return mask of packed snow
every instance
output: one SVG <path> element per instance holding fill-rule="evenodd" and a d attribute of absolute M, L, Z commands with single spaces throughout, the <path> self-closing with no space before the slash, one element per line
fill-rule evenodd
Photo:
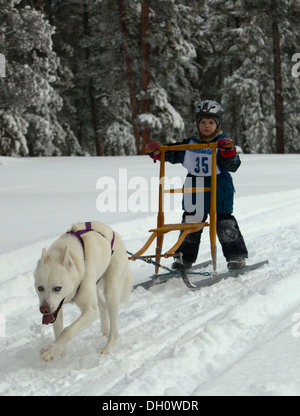
<path fill-rule="evenodd" d="M 276 395 L 300 395 L 300 177 L 300 155 L 256 155 L 241 155 L 242 165 L 233 176 L 236 190 L 234 214 L 237 218 L 249 251 L 248 265 L 268 258 L 269 264 L 262 268 L 197 291 L 190 291 L 179 278 L 146 290 L 140 287 L 134 290 L 128 304 L 121 307 L 119 322 L 120 339 L 114 351 L 105 356 L 99 353 L 106 341 L 101 334 L 98 321 L 75 338 L 67 347 L 63 354 L 53 362 L 42 362 L 39 351 L 53 340 L 52 327 L 43 325 L 36 294 L 33 287 L 33 272 L 42 249 L 67 230 L 72 223 L 95 220 L 106 222 L 122 236 L 129 251 L 137 251 L 149 237 L 148 229 L 155 228 L 156 220 L 158 163 L 154 164 L 147 156 L 126 157 L 38 158 L 0 158 L 1 235 L 0 250 L 0 395 L 74 395 L 129 396 Z M 146 280 L 154 271 L 152 266 L 140 261 L 130 263 L 136 283 Z M 172 203 L 166 215 L 166 222 L 181 222 L 180 198 Z M 186 172 L 182 166 L 167 165 L 167 174 L 177 182 L 183 181 Z M 208 231 L 204 231 L 198 262 L 210 259 Z M 64 305 L 67 326 L 78 316 L 79 312 L 75 305 Z M 226 263 L 218 244 L 218 271 L 226 271 Z M 173 245 L 178 235 L 171 233 L 165 238 L 165 247 Z M 114 207 L 113 212 L 105 212 L 105 206 Z M 165 266 L 172 264 L 170 259 L 164 261 Z"/>

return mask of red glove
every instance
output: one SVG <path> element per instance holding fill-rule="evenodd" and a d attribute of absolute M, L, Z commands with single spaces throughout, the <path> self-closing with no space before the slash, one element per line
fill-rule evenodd
<path fill-rule="evenodd" d="M 157 149 L 160 147 L 160 143 L 156 142 L 151 142 L 147 144 L 146 143 L 145 150 L 148 155 L 149 153 L 149 155 L 154 161 L 159 160 L 160 160 L 161 154 L 161 152 Z"/>
<path fill-rule="evenodd" d="M 226 157 L 231 157 L 235 156 L 236 152 L 236 149 L 231 138 L 223 138 L 218 140 L 218 146 L 221 156 Z"/>

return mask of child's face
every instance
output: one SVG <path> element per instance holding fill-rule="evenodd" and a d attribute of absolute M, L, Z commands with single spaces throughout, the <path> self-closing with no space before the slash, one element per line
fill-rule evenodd
<path fill-rule="evenodd" d="M 217 125 L 215 121 L 211 118 L 202 118 L 199 123 L 199 129 L 200 133 L 204 136 L 210 136 L 214 134 L 217 128 Z"/>

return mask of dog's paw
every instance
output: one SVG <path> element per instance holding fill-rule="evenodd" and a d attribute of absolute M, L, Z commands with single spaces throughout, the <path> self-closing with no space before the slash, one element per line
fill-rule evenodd
<path fill-rule="evenodd" d="M 118 336 L 118 334 L 117 333 L 114 337 L 110 338 L 104 347 L 101 351 L 101 354 L 106 354 L 113 350 L 117 342 Z"/>
<path fill-rule="evenodd" d="M 109 353 L 111 348 L 112 347 L 110 342 L 107 342 L 103 349 L 100 350 L 100 354 L 103 354 L 104 355 Z"/>
<path fill-rule="evenodd" d="M 51 345 L 47 348 L 41 350 L 40 353 L 41 359 L 47 362 L 54 360 L 59 354 L 60 352 L 60 350 L 57 345 L 53 344 L 49 344 Z"/>

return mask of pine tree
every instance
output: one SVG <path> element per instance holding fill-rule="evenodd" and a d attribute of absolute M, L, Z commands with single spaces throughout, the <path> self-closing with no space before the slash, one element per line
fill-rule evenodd
<path fill-rule="evenodd" d="M 185 131 L 185 125 L 187 125 L 187 134 L 191 134 L 191 128 L 193 128 L 192 111 L 194 103 L 199 99 L 199 92 L 197 88 L 198 72 L 196 61 L 196 50 L 195 45 L 199 39 L 202 21 L 197 12 L 196 2 L 172 0 L 162 1 L 150 2 L 150 20 L 149 33 L 150 55 L 150 69 L 151 79 L 148 91 L 150 103 L 150 113 L 146 115 L 141 114 L 142 120 L 147 119 L 151 133 L 152 139 L 167 142 L 179 140 L 183 138 Z"/>
<path fill-rule="evenodd" d="M 7 104 L 2 108 L 1 113 L 2 124 L 0 141 L 1 145 L 1 154 L 10 155 L 54 155 L 67 154 L 67 135 L 57 117 L 57 113 L 62 107 L 62 100 L 53 85 L 57 80 L 58 74 L 59 60 L 52 50 L 52 37 L 53 29 L 40 12 L 29 7 L 16 7 L 18 1 L 14 0 L 5 1 L 0 0 L 0 13 L 3 48 L 7 64 L 6 78 L 2 79 L 2 85 L 3 95 Z M 76 151 L 77 141 L 73 135 L 69 135 L 72 141 L 72 152 Z"/>
<path fill-rule="evenodd" d="M 265 34 L 262 29 L 264 22 L 262 13 L 253 13 L 253 2 L 249 6 L 243 1 L 231 1 L 223 3 L 217 0 L 208 1 L 205 38 L 209 40 L 210 49 L 206 71 L 211 86 L 208 91 L 210 98 L 214 97 L 221 102 L 225 110 L 223 127 L 246 152 L 254 151 L 255 152 L 264 151 L 268 142 L 268 115 L 263 112 L 268 109 L 270 105 L 263 105 L 270 93 L 270 67 L 266 58 L 270 53 L 270 46 L 266 44 Z"/>
<path fill-rule="evenodd" d="M 27 131 L 28 124 L 19 111 L 19 103 L 21 99 L 22 93 L 20 86 L 20 81 L 15 83 L 16 75 L 21 79 L 21 73 L 15 74 L 15 67 L 19 66 L 18 62 L 13 62 L 12 56 L 14 47 L 13 42 L 8 39 L 8 34 L 16 30 L 17 25 L 21 23 L 19 14 L 14 8 L 14 0 L 8 1 L 0 0 L 0 6 L 1 10 L 0 15 L 0 47 L 1 53 L 5 56 L 6 74 L 6 78 L 0 78 L 1 87 L 0 130 L 0 155 L 26 155 L 29 151 L 25 135 Z M 28 98 L 24 95 L 23 102 Z M 20 57 L 16 56 L 16 60 Z M 18 85 L 18 90 L 15 89 Z"/>
<path fill-rule="evenodd" d="M 92 0 L 0 0 L 0 52 L 6 56 L 6 78 L 0 78 L 0 138 L 1 154 L 16 155 L 56 155 L 65 154 L 124 155 L 142 153 L 146 141 L 170 142 L 179 140 L 194 132 L 193 108 L 196 102 L 205 99 L 214 99 L 221 102 L 225 109 L 223 128 L 245 152 L 278 152 L 277 139 L 281 137 L 281 152 L 300 152 L 298 136 L 300 127 L 297 117 L 300 108 L 299 79 L 291 75 L 291 58 L 297 51 L 300 38 L 300 8 L 298 0 L 231 0 L 224 2 L 220 0 Z"/>
<path fill-rule="evenodd" d="M 285 153 L 300 153 L 300 143 L 299 139 L 300 129 L 299 117 L 298 117 L 300 110 L 300 81 L 299 77 L 294 77 L 292 73 L 292 68 L 294 64 L 291 60 L 293 55 L 299 51 L 300 33 L 300 2 L 297 0 L 293 0 L 289 2 L 284 2 L 286 6 L 284 18 L 279 20 L 279 30 L 281 34 L 281 63 L 282 79 L 284 106 L 284 117 Z"/>
<path fill-rule="evenodd" d="M 59 118 L 63 126 L 69 125 L 69 130 L 77 139 L 84 153 L 91 154 L 96 154 L 96 146 L 97 138 L 95 132 L 91 102 L 91 91 L 93 94 L 93 87 L 91 83 L 89 63 L 89 50 L 86 44 L 85 40 L 88 35 L 89 15 L 89 10 L 86 6 L 86 2 L 82 0 L 69 0 L 68 2 L 60 0 L 54 0 L 56 1 L 46 2 L 44 10 L 48 19 L 55 30 L 52 36 L 53 44 L 53 49 L 60 59 L 59 72 L 59 79 L 55 86 L 61 97 L 63 97 L 63 106 L 59 114 Z"/>
<path fill-rule="evenodd" d="M 295 21 L 299 13 L 291 2 L 287 1 L 277 2 L 277 8 L 272 7 L 275 3 L 271 1 L 251 0 L 222 2 L 218 0 L 207 1 L 207 10 L 204 37 L 211 47 L 207 55 L 206 71 L 209 88 L 207 92 L 220 100 L 225 107 L 225 119 L 224 126 L 230 133 L 239 145 L 247 152 L 278 152 L 277 140 L 281 137 L 280 151 L 295 148 L 294 143 L 290 147 L 291 135 L 295 136 L 300 129 L 295 117 L 291 119 L 291 114 L 295 114 L 299 99 L 299 85 L 295 82 L 291 83 L 291 52 L 299 38 L 299 25 L 292 24 L 291 19 L 293 12 Z"/>
<path fill-rule="evenodd" d="M 60 95 L 64 97 L 64 106 L 61 113 L 68 117 L 72 127 L 85 151 L 91 154 L 100 154 L 94 141 L 101 143 L 102 152 L 106 155 L 139 153 L 143 151 L 140 138 L 143 133 L 148 132 L 145 141 L 150 140 L 173 141 L 182 138 L 185 120 L 192 125 L 192 110 L 194 102 L 200 97 L 197 89 L 198 75 L 198 68 L 195 61 L 196 51 L 194 44 L 199 35 L 202 20 L 194 9 L 198 2 L 173 0 L 150 2 L 147 16 L 148 28 L 143 27 L 143 5 L 147 5 L 148 1 L 132 0 L 120 0 L 114 3 L 108 0 L 99 1 L 93 0 L 87 1 L 71 0 L 67 2 L 56 0 L 48 15 L 56 29 L 54 36 L 54 49 L 61 58 L 61 67 L 71 70 L 73 88 L 64 83 L 59 87 Z M 68 24 L 61 18 L 68 13 Z"/>
<path fill-rule="evenodd" d="M 100 155 L 133 154 L 135 150 L 133 131 L 129 128 L 131 124 L 131 116 L 125 62 L 122 55 L 122 40 L 118 2 L 89 0 L 69 0 L 68 2 L 57 0 L 51 12 L 53 24 L 56 28 L 56 32 L 53 37 L 54 43 L 54 49 L 60 57 L 64 68 L 71 72 L 72 79 L 69 85 L 63 84 L 60 89 L 65 88 L 64 95 L 66 103 L 64 107 L 64 118 L 70 120 L 71 127 L 78 138 L 84 152 L 93 155 Z M 67 21 L 63 18 L 69 16 Z"/>

